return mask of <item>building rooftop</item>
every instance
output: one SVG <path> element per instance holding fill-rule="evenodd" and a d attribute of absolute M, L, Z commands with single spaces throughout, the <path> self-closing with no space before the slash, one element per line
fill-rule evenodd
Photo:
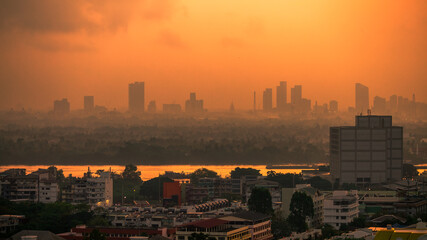
<path fill-rule="evenodd" d="M 221 219 L 213 218 L 214 219 L 201 220 L 192 222 L 179 226 L 180 227 L 184 227 L 191 226 L 201 228 L 210 228 L 226 224 L 229 221 Z"/>
<path fill-rule="evenodd" d="M 60 237 L 49 231 L 30 230 L 23 230 L 15 234 L 9 238 L 7 239 L 14 240 L 21 240 L 23 236 L 37 236 L 37 239 L 48 240 L 65 240 L 64 238 Z"/>

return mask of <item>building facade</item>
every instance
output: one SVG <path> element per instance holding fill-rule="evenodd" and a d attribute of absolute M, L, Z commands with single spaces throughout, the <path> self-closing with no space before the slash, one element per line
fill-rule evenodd
<path fill-rule="evenodd" d="M 334 191 L 331 196 L 327 196 L 324 200 L 324 223 L 332 226 L 336 229 L 340 229 L 341 225 L 350 223 L 354 218 L 358 217 L 359 207 L 357 191 L 350 191 L 352 192 L 344 191 Z"/>
<path fill-rule="evenodd" d="M 135 113 L 143 113 L 145 110 L 145 83 L 143 82 L 136 82 L 129 84 L 128 92 L 129 102 L 128 101 L 129 107 L 129 111 Z"/>
<path fill-rule="evenodd" d="M 355 108 L 356 114 L 360 114 L 362 113 L 366 114 L 368 110 L 369 108 L 370 110 L 369 103 L 369 88 L 360 83 L 356 83 L 355 86 Z"/>
<path fill-rule="evenodd" d="M 331 176 L 334 181 L 339 181 L 340 184 L 345 183 L 372 184 L 388 182 L 402 179 L 403 151 L 403 128 L 398 126 L 392 126 L 392 116 L 356 116 L 356 126 L 330 127 L 330 158 Z"/>

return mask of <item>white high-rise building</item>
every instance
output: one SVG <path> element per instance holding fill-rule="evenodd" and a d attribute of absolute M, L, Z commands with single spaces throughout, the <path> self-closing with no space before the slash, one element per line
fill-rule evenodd
<path fill-rule="evenodd" d="M 323 209 L 324 213 L 324 223 L 332 226 L 337 229 L 339 229 L 341 225 L 350 223 L 354 218 L 358 217 L 359 210 L 358 208 L 359 206 L 357 193 L 358 192 L 354 190 L 350 192 L 346 191 L 334 191 L 331 196 L 327 196 L 324 200 L 324 205 Z"/>

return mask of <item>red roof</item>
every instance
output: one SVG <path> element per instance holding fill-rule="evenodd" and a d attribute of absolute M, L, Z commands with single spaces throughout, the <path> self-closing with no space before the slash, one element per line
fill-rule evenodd
<path fill-rule="evenodd" d="M 226 220 L 221 219 L 217 219 L 213 218 L 215 219 L 198 220 L 200 221 L 191 222 L 180 226 L 180 227 L 184 227 L 191 226 L 202 228 L 209 228 L 221 225 L 228 223 L 228 221 Z"/>

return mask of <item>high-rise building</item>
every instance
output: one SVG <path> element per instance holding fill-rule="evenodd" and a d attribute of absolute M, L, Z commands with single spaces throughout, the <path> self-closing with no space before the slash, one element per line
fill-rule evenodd
<path fill-rule="evenodd" d="M 263 93 L 263 110 L 266 111 L 271 111 L 273 107 L 272 106 L 272 89 L 270 88 L 266 88 Z"/>
<path fill-rule="evenodd" d="M 390 112 L 393 113 L 397 112 L 398 108 L 398 99 L 397 95 L 394 95 L 390 96 L 389 100 L 389 104 Z"/>
<path fill-rule="evenodd" d="M 155 113 L 156 111 L 156 102 L 154 101 L 150 101 L 147 107 L 147 112 L 151 113 Z"/>
<path fill-rule="evenodd" d="M 285 81 L 281 81 L 279 86 L 276 87 L 277 96 L 276 99 L 276 104 L 277 110 L 282 111 L 286 109 L 287 103 L 287 82 Z"/>
<path fill-rule="evenodd" d="M 143 113 L 145 110 L 145 83 L 143 82 L 135 82 L 129 84 L 129 111 L 135 113 Z"/>
<path fill-rule="evenodd" d="M 191 113 L 203 112 L 204 111 L 203 106 L 203 100 L 197 100 L 196 97 L 196 93 L 192 92 L 191 94 L 190 92 L 190 99 L 185 102 L 185 111 Z"/>
<path fill-rule="evenodd" d="M 386 110 L 386 99 L 378 96 L 375 96 L 374 98 L 372 112 L 375 114 L 385 114 Z"/>
<path fill-rule="evenodd" d="M 338 111 L 338 102 L 335 100 L 331 100 L 329 104 L 329 111 L 333 113 L 337 113 Z"/>
<path fill-rule="evenodd" d="M 381 183 L 402 179 L 403 151 L 402 153 L 403 139 L 403 128 L 398 126 L 392 126 L 392 116 L 379 116 L 370 115 L 366 116 L 356 116 L 356 126 L 330 127 L 330 166 L 332 179 L 341 183 L 354 183 L 358 184 Z"/>
<path fill-rule="evenodd" d="M 291 88 L 291 104 L 294 105 L 299 105 L 301 101 L 302 97 L 302 85 L 295 85 L 294 88 Z"/>
<path fill-rule="evenodd" d="M 57 114 L 61 115 L 66 114 L 70 112 L 70 104 L 67 99 L 68 98 L 63 98 L 62 100 L 58 100 L 54 101 L 54 113 Z"/>
<path fill-rule="evenodd" d="M 356 83 L 355 86 L 355 108 L 356 114 L 361 114 L 365 113 L 366 114 L 369 108 L 369 88 L 359 83 Z"/>
<path fill-rule="evenodd" d="M 84 111 L 87 112 L 92 112 L 94 109 L 94 96 L 84 96 Z"/>
<path fill-rule="evenodd" d="M 256 112 L 256 91 L 254 91 L 253 98 L 253 111 Z"/>

